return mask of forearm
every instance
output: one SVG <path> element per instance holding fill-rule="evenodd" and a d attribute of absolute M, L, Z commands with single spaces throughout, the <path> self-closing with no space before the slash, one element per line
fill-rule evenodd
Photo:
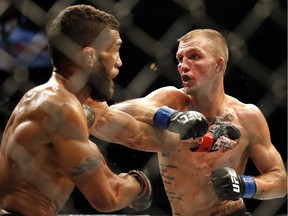
<path fill-rule="evenodd" d="M 198 140 L 192 141 L 194 140 L 184 141 L 179 138 L 179 134 L 171 132 L 170 131 L 157 128 L 145 123 L 138 122 L 138 124 L 141 129 L 141 134 L 143 134 L 133 141 L 136 148 L 136 149 L 144 151 L 160 152 L 173 150 L 177 150 L 191 148 L 196 148 L 198 145 Z M 132 142 L 131 145 L 133 146 Z"/>
<path fill-rule="evenodd" d="M 260 143 L 260 139 L 262 142 L 262 144 L 254 144 L 250 150 L 249 154 L 256 167 L 257 167 L 261 175 L 254 177 L 257 191 L 253 198 L 263 200 L 278 198 L 282 197 L 287 194 L 287 172 L 284 165 L 283 160 L 280 154 L 276 149 L 271 143 L 269 137 L 265 137 L 265 133 L 258 133 L 262 135 L 262 136 L 258 138 L 258 142 L 255 143 Z"/>
<path fill-rule="evenodd" d="M 254 178 L 256 185 L 257 190 L 253 198 L 261 200 L 266 200 L 271 199 L 280 198 L 286 195 L 287 193 L 287 176 L 285 172 L 278 170 L 276 171 L 272 171 L 263 175 L 255 177 Z"/>
<path fill-rule="evenodd" d="M 141 185 L 133 176 L 126 173 L 123 173 L 119 175 L 113 174 L 110 172 L 106 179 L 101 180 L 97 180 L 101 181 L 101 185 L 99 187 L 94 189 L 93 186 L 88 188 L 85 187 L 87 191 L 85 192 L 83 191 L 85 195 L 91 206 L 99 211 L 104 212 L 110 212 L 119 210 L 124 208 L 130 205 L 137 197 L 141 191 Z"/>
<path fill-rule="evenodd" d="M 127 207 L 129 205 L 135 200 L 140 193 L 141 191 L 141 187 L 140 183 L 136 180 L 136 178 L 131 175 L 130 175 L 127 173 L 122 173 L 118 175 L 122 178 L 121 183 L 120 185 L 116 184 L 115 187 L 115 197 L 117 200 L 118 206 L 121 208 Z"/>
<path fill-rule="evenodd" d="M 136 120 L 144 122 L 153 125 L 153 122 L 154 116 L 158 108 L 150 103 L 149 103 L 143 99 L 142 98 L 140 103 L 140 99 L 134 99 L 134 100 L 122 102 L 114 105 L 110 106 L 111 109 L 114 109 L 119 110 L 128 114 L 134 117 Z"/>

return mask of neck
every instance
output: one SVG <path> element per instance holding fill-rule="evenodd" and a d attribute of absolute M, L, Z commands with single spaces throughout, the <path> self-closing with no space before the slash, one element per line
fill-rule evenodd
<path fill-rule="evenodd" d="M 217 116 L 222 115 L 225 113 L 226 101 L 226 96 L 223 90 L 220 90 L 216 91 L 212 92 L 214 93 L 204 94 L 200 95 L 194 94 L 189 95 L 190 99 L 190 104 L 192 109 L 198 111 L 202 113 L 207 117 L 213 117 Z"/>
<path fill-rule="evenodd" d="M 65 77 L 61 74 L 54 71 L 53 70 L 52 77 L 57 83 L 61 85 L 70 92 L 76 96 L 78 100 L 82 103 L 89 97 L 89 94 L 84 81 L 83 79 L 81 83 L 81 80 L 82 76 L 76 76 L 82 74 L 76 72 L 71 75 L 71 76 L 67 78 Z"/>

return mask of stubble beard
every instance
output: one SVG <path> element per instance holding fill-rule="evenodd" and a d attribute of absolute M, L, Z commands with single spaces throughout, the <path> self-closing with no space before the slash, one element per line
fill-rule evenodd
<path fill-rule="evenodd" d="M 114 91 L 114 85 L 113 80 L 110 79 L 108 75 L 109 74 L 108 70 L 104 66 L 100 64 L 100 67 L 93 69 L 95 70 L 92 76 L 91 75 L 88 81 L 88 85 L 90 89 L 90 95 L 94 100 L 99 101 L 106 101 L 112 98 Z"/>

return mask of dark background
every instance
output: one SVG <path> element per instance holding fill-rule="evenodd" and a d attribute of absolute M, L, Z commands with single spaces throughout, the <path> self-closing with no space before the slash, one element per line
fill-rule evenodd
<path fill-rule="evenodd" d="M 181 87 L 181 83 L 177 71 L 177 66 L 175 55 L 177 48 L 177 39 L 190 30 L 197 28 L 213 28 L 222 32 L 226 38 L 230 47 L 230 58 L 225 79 L 225 92 L 245 103 L 253 103 L 261 109 L 266 118 L 270 128 L 272 142 L 280 153 L 286 165 L 287 157 L 287 12 L 287 1 L 281 0 L 195 0 L 191 1 L 155 0 L 126 0 L 118 1 L 108 0 L 86 1 L 58 1 L 52 0 L 40 1 L 6 1 L 0 1 L 0 22 L 1 26 L 0 45 L 0 96 L 1 135 L 12 110 L 24 92 L 36 85 L 43 83 L 50 77 L 51 69 L 49 61 L 39 64 L 41 58 L 47 61 L 47 48 L 42 40 L 43 48 L 31 61 L 19 59 L 19 53 L 25 48 L 34 46 L 24 37 L 19 37 L 14 46 L 8 39 L 9 35 L 4 28 L 5 23 L 13 17 L 18 19 L 20 27 L 26 31 L 45 35 L 46 24 L 63 8 L 69 5 L 81 3 L 87 3 L 109 12 L 118 17 L 121 23 L 121 37 L 124 42 L 120 52 L 123 65 L 120 69 L 120 73 L 116 80 L 116 89 L 115 94 L 109 104 L 128 99 L 143 96 L 160 87 L 170 85 Z M 170 206 L 166 197 L 158 170 L 156 155 L 152 153 L 146 153 L 128 149 L 122 146 L 91 138 L 96 142 L 106 158 L 111 169 L 116 172 L 126 172 L 132 169 L 143 169 L 150 173 L 154 190 L 153 205 L 147 210 L 138 214 L 165 215 L 171 214 Z M 265 210 L 276 206 L 273 215 L 287 215 L 287 199 L 279 199 L 270 201 L 246 200 L 247 208 L 256 214 L 266 215 L 258 212 L 265 212 L 269 215 Z M 76 188 L 62 213 L 84 213 L 97 214 Z M 259 174 L 253 164 L 249 161 L 245 174 L 255 175 Z M 114 213 L 137 213 L 128 208 Z"/>

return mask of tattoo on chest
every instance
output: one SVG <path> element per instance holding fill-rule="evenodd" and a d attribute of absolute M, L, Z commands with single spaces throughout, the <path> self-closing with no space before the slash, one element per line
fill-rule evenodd
<path fill-rule="evenodd" d="M 92 157 L 87 157 L 77 165 L 73 167 L 71 171 L 69 173 L 70 176 L 77 176 L 87 172 L 92 172 L 96 170 L 99 166 L 101 161 L 101 157 L 99 154 L 98 156 Z"/>
<path fill-rule="evenodd" d="M 160 163 L 160 172 L 163 183 L 165 186 L 165 188 L 166 194 L 170 202 L 173 202 L 173 200 L 182 200 L 182 198 L 178 196 L 178 195 L 174 190 L 175 183 L 175 179 L 173 175 L 170 174 L 174 172 L 174 170 L 178 169 L 178 167 L 174 165 L 170 164 L 162 163 Z"/>
<path fill-rule="evenodd" d="M 232 122 L 234 119 L 235 118 L 233 114 L 232 113 L 228 113 L 226 114 L 214 117 L 206 117 L 207 120 L 209 125 L 217 124 L 223 122 Z"/>
<path fill-rule="evenodd" d="M 178 167 L 177 166 L 169 165 L 171 164 L 160 163 L 160 173 L 164 184 L 168 184 L 169 185 L 173 184 L 175 180 L 174 177 L 169 174 L 172 170 L 173 173 L 173 169 L 178 169 Z"/>
<path fill-rule="evenodd" d="M 93 108 L 85 104 L 83 104 L 83 107 L 86 115 L 87 121 L 87 125 L 89 129 L 93 126 L 95 119 L 95 113 Z"/>
<path fill-rule="evenodd" d="M 173 200 L 177 200 L 180 201 L 178 200 L 182 201 L 182 198 L 177 195 L 177 193 L 169 191 L 165 190 L 167 191 L 165 191 L 168 198 L 170 202 L 173 202 Z"/>

